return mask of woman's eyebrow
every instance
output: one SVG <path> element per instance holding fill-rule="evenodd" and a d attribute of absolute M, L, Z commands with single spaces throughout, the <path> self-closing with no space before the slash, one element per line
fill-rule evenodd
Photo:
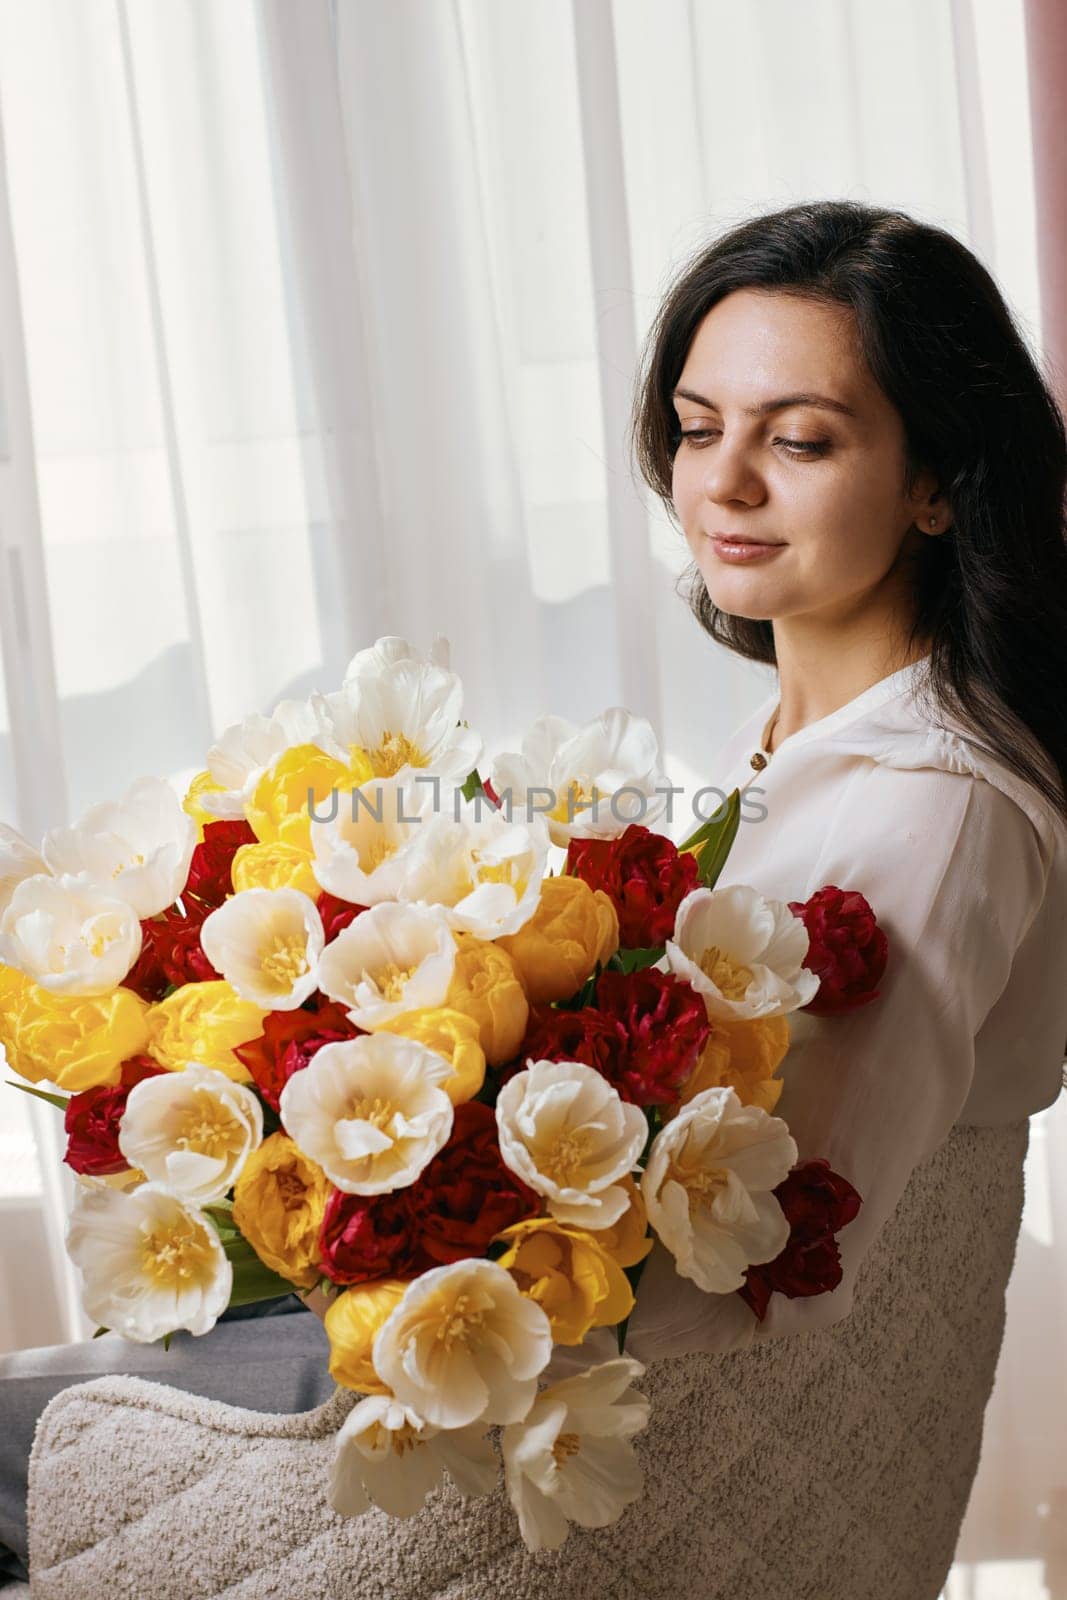
<path fill-rule="evenodd" d="M 804 405 L 830 410 L 854 417 L 858 415 L 853 408 L 840 401 L 814 393 L 804 392 L 780 397 L 759 403 L 755 406 L 743 408 L 744 414 L 755 417 L 766 415 L 791 406 Z M 684 388 L 676 388 L 673 393 L 673 398 L 687 400 L 709 409 L 718 409 L 715 403 L 692 391 Z"/>

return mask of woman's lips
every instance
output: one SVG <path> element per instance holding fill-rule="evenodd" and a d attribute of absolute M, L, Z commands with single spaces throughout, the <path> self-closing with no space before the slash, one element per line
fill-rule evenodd
<path fill-rule="evenodd" d="M 734 564 L 755 561 L 769 558 L 786 546 L 780 543 L 731 540 L 722 536 L 708 535 L 717 556 L 723 561 Z"/>

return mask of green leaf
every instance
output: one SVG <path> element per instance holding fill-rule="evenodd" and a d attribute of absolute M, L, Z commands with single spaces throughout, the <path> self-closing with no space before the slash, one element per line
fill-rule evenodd
<path fill-rule="evenodd" d="M 636 1299 L 637 1288 L 647 1260 L 647 1255 L 632 1267 L 623 1269 Z M 623 1355 L 626 1333 L 632 1312 L 616 1326 L 618 1354 Z"/>
<path fill-rule="evenodd" d="M 660 1130 L 663 1122 L 663 1112 L 660 1106 L 649 1106 L 647 1110 L 648 1133 L 645 1145 L 640 1160 L 642 1169 L 647 1161 L 651 1147 L 656 1135 Z"/>
<path fill-rule="evenodd" d="M 724 814 L 707 821 L 679 848 L 697 855 L 700 881 L 706 888 L 713 888 L 722 870 L 734 841 L 740 821 L 740 791 L 735 788 L 719 810 Z"/>
<path fill-rule="evenodd" d="M 167 1334 L 163 1335 L 162 1340 L 163 1347 L 165 1351 L 169 1351 L 170 1344 L 173 1336 L 173 1332 L 168 1332 Z"/>
<path fill-rule="evenodd" d="M 12 1080 L 5 1080 L 7 1086 L 12 1087 L 50 1104 L 59 1109 L 65 1111 L 70 1098 L 65 1098 L 41 1090 L 26 1084 L 16 1082 Z"/>
<path fill-rule="evenodd" d="M 240 1306 L 265 1299 L 275 1298 L 293 1293 L 294 1285 L 288 1280 L 275 1273 L 263 1263 L 245 1238 L 236 1232 L 232 1238 L 221 1238 L 224 1251 L 233 1268 L 233 1285 L 228 1307 Z"/>
<path fill-rule="evenodd" d="M 94 1339 L 112 1331 L 106 1327 L 101 1326 L 96 1329 L 92 1336 L 93 1340 Z"/>
<path fill-rule="evenodd" d="M 624 949 L 619 952 L 619 970 L 627 974 L 653 966 L 662 958 L 665 952 L 665 946 L 660 945 L 655 947 Z"/>
<path fill-rule="evenodd" d="M 605 970 L 605 966 L 598 962 L 593 972 L 575 995 L 566 1000 L 555 1003 L 556 1009 L 566 1011 L 575 1011 L 583 1009 L 593 1003 L 597 980 L 601 972 Z"/>
<path fill-rule="evenodd" d="M 226 1201 L 220 1201 L 203 1207 L 204 1212 L 210 1219 L 223 1244 L 232 1239 L 238 1239 L 242 1237 L 232 1217 L 232 1202 Z"/>
<path fill-rule="evenodd" d="M 477 792 L 484 792 L 484 784 L 477 770 L 473 769 L 460 789 L 467 801 L 471 801 Z"/>
<path fill-rule="evenodd" d="M 321 1273 L 315 1283 L 305 1287 L 291 1286 L 291 1292 L 296 1293 L 300 1299 L 306 1301 L 309 1296 L 317 1290 L 329 1295 L 341 1293 L 336 1283 Z"/>

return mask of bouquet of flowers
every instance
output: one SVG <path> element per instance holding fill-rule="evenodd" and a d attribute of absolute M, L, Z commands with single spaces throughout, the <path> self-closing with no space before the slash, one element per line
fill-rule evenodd
<path fill-rule="evenodd" d="M 644 1261 L 658 1236 L 683 1274 L 711 1295 L 738 1294 L 761 1319 L 773 1294 L 819 1294 L 841 1279 L 835 1235 L 857 1212 L 861 1197 L 821 1159 L 800 1160 L 786 1123 L 776 1115 L 792 1010 L 844 1011 L 875 998 L 887 943 L 862 895 L 829 884 L 805 903 L 769 901 L 747 886 L 715 887 L 739 823 L 738 790 L 680 847 L 654 828 L 668 796 L 651 725 L 617 706 L 581 726 L 547 715 L 481 779 L 482 742 L 462 717 L 462 687 L 440 637 L 427 657 L 391 636 L 355 656 L 340 690 L 248 718 L 222 735 L 182 801 L 166 782 L 149 778 L 45 837 L 39 852 L 10 828 L 0 834 L 0 1042 L 22 1087 L 61 1108 L 79 1189 L 66 1236 L 90 1317 L 136 1342 L 207 1333 L 227 1307 L 289 1292 L 325 1294 L 332 1378 L 361 1395 L 339 1433 L 329 1493 L 338 1512 L 413 1515 L 446 1470 L 465 1495 L 493 1491 L 500 1445 L 507 1491 L 529 1548 L 558 1548 L 571 1526 L 604 1527 L 641 1495 L 642 1475 L 632 1440 L 649 1418 L 624 1341 Z M 618 1329 L 618 1357 L 541 1387 L 553 1351 L 603 1327 Z"/>

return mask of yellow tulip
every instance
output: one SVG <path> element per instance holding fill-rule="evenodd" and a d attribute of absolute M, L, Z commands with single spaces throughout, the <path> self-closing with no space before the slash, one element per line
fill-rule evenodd
<path fill-rule="evenodd" d="M 261 776 L 246 807 L 247 818 L 260 843 L 283 842 L 311 854 L 309 796 L 319 812 L 326 816 L 332 809 L 329 799 L 333 791 L 338 790 L 337 807 L 351 806 L 350 791 L 373 777 L 372 766 L 364 751 L 353 746 L 346 765 L 310 743 L 292 747 L 282 753 Z"/>
<path fill-rule="evenodd" d="M 528 1022 L 529 1002 L 513 959 L 497 942 L 486 941 L 466 933 L 456 935 L 457 948 L 455 965 L 445 1005 L 472 1018 L 477 1025 L 481 1045 L 489 1065 L 496 1066 L 512 1059 L 519 1049 Z"/>
<path fill-rule="evenodd" d="M 603 965 L 617 951 L 619 943 L 618 917 L 613 903 L 603 891 L 591 889 L 583 880 L 569 875 L 545 878 L 536 912 L 517 932 L 495 941 L 512 957 L 530 1002 L 547 1003 L 571 997 L 593 972 L 598 962 Z"/>
<path fill-rule="evenodd" d="M 566 1226 L 550 1216 L 523 1220 L 502 1231 L 496 1238 L 508 1242 L 509 1247 L 496 1264 L 510 1272 L 522 1292 L 542 1307 L 550 1322 L 554 1342 L 566 1345 L 579 1345 L 591 1328 L 616 1325 L 630 1314 L 635 1302 L 630 1285 L 617 1261 L 603 1249 L 593 1233 Z"/>
<path fill-rule="evenodd" d="M 0 966 L 0 1040 L 14 1073 L 34 1084 L 46 1080 L 71 1093 L 120 1082 L 122 1061 L 144 1050 L 148 1037 L 149 1005 L 129 989 L 121 987 L 101 996 L 61 996 L 50 993 L 15 969 Z"/>
<path fill-rule="evenodd" d="M 238 892 L 255 888 L 275 889 L 288 888 L 299 890 L 315 901 L 322 891 L 311 868 L 312 855 L 297 845 L 276 840 L 269 842 L 242 845 L 235 853 L 231 866 L 231 878 L 233 889 Z"/>
<path fill-rule="evenodd" d="M 599 1245 L 623 1268 L 633 1267 L 651 1252 L 654 1241 L 648 1234 L 647 1212 L 640 1187 L 631 1174 L 626 1174 L 619 1181 L 630 1197 L 630 1206 L 614 1225 L 596 1231 L 595 1237 Z"/>
<path fill-rule="evenodd" d="M 224 980 L 186 983 L 147 1011 L 148 1052 L 167 1070 L 180 1070 L 193 1061 L 220 1070 L 232 1080 L 243 1083 L 252 1082 L 251 1075 L 234 1053 L 234 1047 L 249 1042 L 262 1034 L 262 1022 L 266 1013 L 252 1002 L 244 999 Z"/>
<path fill-rule="evenodd" d="M 233 1220 L 266 1266 L 300 1287 L 314 1287 L 320 1276 L 319 1233 L 332 1187 L 321 1168 L 303 1153 L 287 1135 L 276 1131 L 250 1153 L 240 1171 L 234 1189 Z"/>
<path fill-rule="evenodd" d="M 392 1391 L 378 1376 L 372 1363 L 372 1349 L 377 1333 L 399 1302 L 408 1286 L 407 1281 L 395 1279 L 380 1279 L 349 1288 L 334 1300 L 325 1314 L 324 1324 L 331 1348 L 328 1369 L 336 1384 L 367 1394 L 388 1394 Z"/>
<path fill-rule="evenodd" d="M 678 1109 L 703 1090 L 721 1086 L 734 1088 L 742 1104 L 756 1106 L 769 1113 L 774 1111 L 784 1086 L 783 1080 L 773 1076 L 788 1051 L 790 1035 L 788 1020 L 784 1014 L 736 1021 L 715 1017 L 709 1019 L 712 1031 L 697 1065 L 683 1087 Z"/>
<path fill-rule="evenodd" d="M 402 1013 L 381 1025 L 375 1032 L 390 1032 L 415 1040 L 448 1060 L 452 1066 L 452 1076 L 439 1084 L 455 1106 L 474 1098 L 482 1088 L 486 1069 L 486 1057 L 479 1040 L 478 1026 L 474 1019 L 458 1010 L 444 1006 L 421 1008 Z"/>
<path fill-rule="evenodd" d="M 223 786 L 216 782 L 209 771 L 205 770 L 197 774 L 191 781 L 182 803 L 183 810 L 194 819 L 198 827 L 198 842 L 203 840 L 205 826 L 220 819 L 204 809 L 200 802 L 200 798 L 204 793 L 222 792 Z"/>

